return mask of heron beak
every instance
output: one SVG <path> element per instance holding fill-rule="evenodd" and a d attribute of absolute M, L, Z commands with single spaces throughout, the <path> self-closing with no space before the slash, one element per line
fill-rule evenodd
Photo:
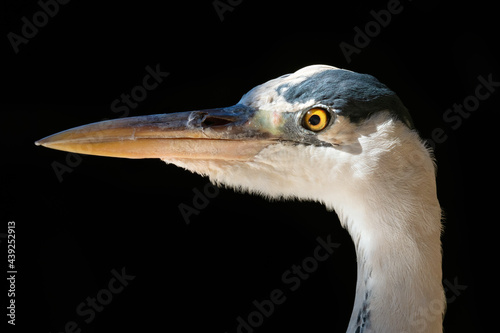
<path fill-rule="evenodd" d="M 258 126 L 258 122 L 253 121 L 255 110 L 246 106 L 238 104 L 227 108 L 124 118 L 93 123 L 64 131 L 39 140 L 35 144 L 54 149 L 77 153 L 102 156 L 129 158 L 163 158 L 245 160 L 250 159 L 263 149 L 276 140 L 273 136 Z"/>

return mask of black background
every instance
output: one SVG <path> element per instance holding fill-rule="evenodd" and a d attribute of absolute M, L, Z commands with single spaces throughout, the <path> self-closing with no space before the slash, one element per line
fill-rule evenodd
<path fill-rule="evenodd" d="M 369 11 L 386 9 L 388 1 L 301 2 L 245 0 L 219 18 L 211 0 L 194 2 L 124 2 L 72 1 L 59 7 L 59 12 L 15 53 L 6 35 L 10 32 L 21 34 L 23 15 L 30 20 L 41 7 L 34 1 L 6 1 L 2 15 L 4 60 L 1 117 L 1 230 L 5 234 L 8 221 L 16 221 L 16 328 L 33 327 L 38 332 L 63 332 L 66 324 L 73 320 L 83 332 L 133 331 L 236 332 L 238 315 L 245 318 L 255 309 L 252 301 L 268 299 L 272 289 L 287 290 L 286 299 L 254 332 L 345 332 L 352 307 L 356 276 L 354 248 L 347 232 L 340 227 L 336 215 L 317 203 L 275 202 L 221 188 L 218 195 L 186 225 L 178 207 L 181 203 L 192 205 L 195 189 L 202 190 L 209 180 L 157 160 L 114 159 L 81 155 L 79 159 L 66 153 L 35 146 L 33 141 L 65 129 L 95 121 L 123 116 L 111 110 L 111 102 L 141 83 L 149 65 L 171 74 L 130 112 L 131 116 L 234 105 L 251 87 L 310 64 L 323 63 L 373 75 L 397 92 L 409 110 L 422 137 L 429 140 L 435 128 L 443 129 L 448 139 L 436 145 L 438 194 L 445 213 L 443 278 L 467 287 L 458 291 L 448 290 L 449 302 L 444 324 L 447 332 L 484 332 L 496 319 L 486 304 L 497 299 L 496 254 L 489 249 L 497 229 L 496 116 L 500 93 L 496 91 L 455 130 L 442 118 L 445 111 L 474 93 L 480 75 L 500 81 L 498 66 L 498 13 L 493 4 L 421 0 L 401 1 L 402 11 L 348 62 L 338 46 L 342 42 L 353 44 L 355 26 L 363 29 L 373 18 Z M 294 292 L 289 292 L 281 277 L 286 270 L 312 255 L 318 235 L 342 245 Z M 76 311 L 77 306 L 107 287 L 114 269 L 136 277 L 88 324 Z M 59 180 L 53 169 L 54 161 L 71 167 Z M 7 271 L 6 245 L 2 239 L 1 272 Z M 0 293 L 6 299 L 8 285 Z M 2 324 L 8 320 L 2 310 Z"/>

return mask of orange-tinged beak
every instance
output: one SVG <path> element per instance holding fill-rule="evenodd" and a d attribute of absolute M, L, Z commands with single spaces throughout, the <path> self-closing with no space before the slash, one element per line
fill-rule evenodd
<path fill-rule="evenodd" d="M 226 108 L 125 118 L 94 123 L 74 128 L 43 138 L 35 143 L 49 148 L 84 154 L 128 158 L 162 158 L 247 160 L 253 157 L 264 148 L 275 142 L 278 138 L 259 126 L 259 122 L 254 120 L 255 110 L 246 106 L 238 104 L 231 107 Z"/>

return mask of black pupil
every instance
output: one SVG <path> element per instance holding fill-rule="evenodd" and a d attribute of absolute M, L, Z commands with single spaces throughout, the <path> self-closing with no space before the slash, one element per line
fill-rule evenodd
<path fill-rule="evenodd" d="M 319 116 L 317 115 L 312 115 L 309 119 L 309 123 L 314 126 L 318 125 L 319 124 L 321 120 Z"/>

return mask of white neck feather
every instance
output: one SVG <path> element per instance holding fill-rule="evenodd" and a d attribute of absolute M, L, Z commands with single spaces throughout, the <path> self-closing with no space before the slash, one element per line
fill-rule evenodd
<path fill-rule="evenodd" d="M 381 128 L 376 132 L 381 135 L 390 135 L 394 140 L 383 140 L 393 147 L 382 147 L 381 142 L 373 138 L 365 143 L 364 149 L 371 143 L 379 146 L 378 151 L 371 150 L 373 156 L 361 158 L 365 162 L 358 165 L 357 172 L 361 180 L 349 187 L 349 194 L 340 199 L 337 195 L 332 203 L 340 217 L 342 223 L 348 230 L 355 244 L 358 264 L 358 274 L 355 303 L 348 329 L 348 333 L 358 333 L 381 332 L 385 333 L 442 332 L 442 320 L 445 304 L 445 298 L 442 285 L 441 254 L 441 212 L 436 194 L 434 166 L 430 155 L 414 132 L 409 131 L 406 127 L 391 122 L 383 125 L 387 127 L 385 131 Z M 371 164 L 376 162 L 376 168 Z"/>
<path fill-rule="evenodd" d="M 389 332 L 442 332 L 442 317 L 444 309 L 444 295 L 441 282 L 440 213 L 437 202 L 430 202 L 419 196 L 403 198 L 396 198 L 387 193 L 379 192 L 376 199 L 358 203 L 353 202 L 351 207 L 345 209 L 342 221 L 348 230 L 355 244 L 358 264 L 358 273 L 355 302 L 348 329 L 348 333 Z M 357 209 L 355 213 L 349 214 L 349 208 Z"/>

